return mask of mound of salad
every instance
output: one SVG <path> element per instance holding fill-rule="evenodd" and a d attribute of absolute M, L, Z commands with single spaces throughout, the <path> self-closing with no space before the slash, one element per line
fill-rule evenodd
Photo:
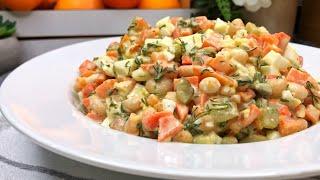
<path fill-rule="evenodd" d="M 179 17 L 166 17 L 157 22 L 155 27 L 150 26 L 143 18 L 137 17 L 132 21 L 126 34 L 122 36 L 120 42 L 111 43 L 102 57 L 96 57 L 91 60 L 86 60 L 79 66 L 79 76 L 76 80 L 74 88 L 82 109 L 86 116 L 108 127 L 134 135 L 156 139 L 161 142 L 169 141 L 202 144 L 228 144 L 261 141 L 273 139 L 289 135 L 305 129 L 319 122 L 320 108 L 320 87 L 317 81 L 307 72 L 302 68 L 303 58 L 299 56 L 293 47 L 289 45 L 290 36 L 282 32 L 273 34 L 269 33 L 265 27 L 258 27 L 252 23 L 244 24 L 241 19 L 236 19 L 231 22 L 226 22 L 220 19 L 208 20 L 205 16 L 186 19 Z"/>

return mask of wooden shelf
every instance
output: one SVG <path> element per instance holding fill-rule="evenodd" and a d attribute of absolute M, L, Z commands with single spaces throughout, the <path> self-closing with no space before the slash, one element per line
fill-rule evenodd
<path fill-rule="evenodd" d="M 166 16 L 177 16 L 190 17 L 191 13 L 196 11 L 192 9 L 181 9 L 159 10 L 141 10 L 137 9 L 127 10 L 111 10 L 78 11 L 63 11 L 43 10 L 39 10 L 27 12 L 20 12 L 0 11 L 0 14 L 9 19 L 17 21 L 17 36 L 20 38 L 41 38 L 64 37 L 80 37 L 103 36 L 120 35 L 126 32 L 128 26 L 132 18 L 139 16 L 145 18 L 149 23 L 153 24 L 158 20 Z"/>

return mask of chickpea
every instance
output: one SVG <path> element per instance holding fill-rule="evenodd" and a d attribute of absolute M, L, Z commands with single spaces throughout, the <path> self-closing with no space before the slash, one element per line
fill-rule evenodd
<path fill-rule="evenodd" d="M 271 97 L 276 98 L 277 98 L 281 97 L 282 91 L 286 89 L 287 85 L 287 81 L 284 79 L 277 79 L 273 78 L 275 79 L 267 79 L 267 83 L 270 84 L 272 90 L 272 94 Z"/>
<path fill-rule="evenodd" d="M 141 124 L 142 117 L 133 113 L 131 113 L 129 118 L 126 122 L 124 126 L 124 131 L 130 134 L 137 135 L 139 135 L 139 129 L 137 127 L 140 122 Z"/>
<path fill-rule="evenodd" d="M 231 54 L 232 58 L 233 58 L 243 64 L 244 64 L 248 61 L 249 57 L 247 52 L 244 50 L 240 48 L 235 48 L 231 50 Z"/>
<path fill-rule="evenodd" d="M 193 141 L 193 137 L 189 131 L 183 130 L 181 131 L 177 134 L 177 135 L 173 137 L 173 141 L 187 143 L 192 143 Z"/>
<path fill-rule="evenodd" d="M 210 94 L 212 94 L 218 92 L 221 86 L 220 82 L 215 78 L 213 77 L 209 77 L 202 79 L 199 85 L 200 90 L 205 93 Z"/>
<path fill-rule="evenodd" d="M 202 131 L 206 133 L 210 132 L 214 130 L 214 122 L 210 116 L 211 115 L 207 115 L 202 117 L 201 118 L 201 123 L 199 127 Z"/>
<path fill-rule="evenodd" d="M 132 97 L 131 97 L 127 99 L 122 102 L 122 106 L 125 111 L 129 113 L 133 113 L 136 112 L 142 108 L 142 106 L 141 99 L 138 97 L 134 96 Z"/>
<path fill-rule="evenodd" d="M 105 116 L 106 112 L 106 105 L 103 100 L 95 95 L 89 97 L 90 101 L 90 109 L 95 112 L 99 115 Z"/>
<path fill-rule="evenodd" d="M 168 92 L 173 90 L 173 81 L 170 79 L 164 78 L 157 82 L 153 79 L 148 80 L 146 83 L 145 87 L 149 93 L 156 94 L 162 96 L 166 95 L 167 93 Z"/>

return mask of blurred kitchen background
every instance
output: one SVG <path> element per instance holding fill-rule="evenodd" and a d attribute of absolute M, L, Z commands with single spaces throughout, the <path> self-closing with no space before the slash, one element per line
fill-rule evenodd
<path fill-rule="evenodd" d="M 250 21 L 260 25 L 264 25 L 272 32 L 284 31 L 292 36 L 292 41 L 312 46 L 316 46 L 320 47 L 320 25 L 319 21 L 320 15 L 320 0 L 0 0 L 0 75 L 12 69 L 21 63 L 47 51 L 61 47 L 70 44 L 93 39 L 114 36 L 119 36 L 125 32 L 130 21 L 135 16 L 140 16 L 146 18 L 149 23 L 153 24 L 162 17 L 169 16 L 181 16 L 188 17 L 192 16 L 205 15 L 212 19 L 219 18 L 227 21 L 238 17 L 243 18 L 246 22 Z"/>

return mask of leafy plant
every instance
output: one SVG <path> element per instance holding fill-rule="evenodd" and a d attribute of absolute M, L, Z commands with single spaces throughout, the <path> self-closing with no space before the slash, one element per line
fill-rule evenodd
<path fill-rule="evenodd" d="M 13 22 L 8 20 L 4 21 L 2 16 L 0 14 L 0 38 L 4 38 L 12 36 L 15 33 L 16 29 L 16 22 Z"/>
<path fill-rule="evenodd" d="M 193 0 L 192 5 L 193 8 L 199 9 L 199 12 L 195 14 L 196 16 L 203 15 L 207 16 L 209 19 L 213 19 L 218 17 L 227 21 L 240 17 L 241 17 L 241 14 L 239 10 L 240 8 L 235 5 L 232 1 L 233 0 Z"/>

